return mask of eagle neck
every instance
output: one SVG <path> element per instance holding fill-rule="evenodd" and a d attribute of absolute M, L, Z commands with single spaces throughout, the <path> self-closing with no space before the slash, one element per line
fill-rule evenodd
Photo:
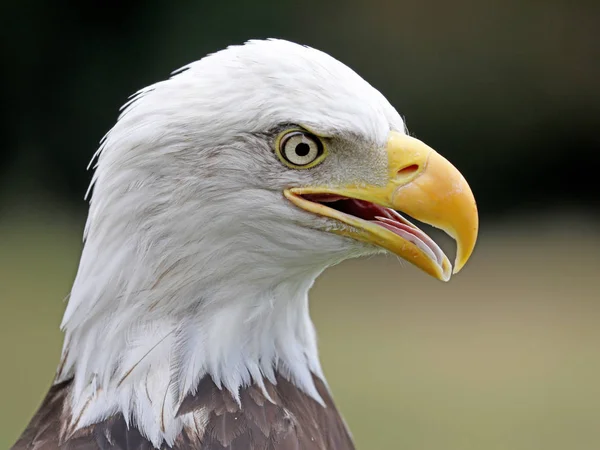
<path fill-rule="evenodd" d="M 275 384 L 278 376 L 282 376 L 310 397 L 322 404 L 322 399 L 314 383 L 314 377 L 323 380 L 317 349 L 315 331 L 309 315 L 308 292 L 319 271 L 288 270 L 284 279 L 259 282 L 251 269 L 239 279 L 253 279 L 252 283 L 237 283 L 234 276 L 214 281 L 210 289 L 198 289 L 194 298 L 174 298 L 170 301 L 188 306 L 168 309 L 165 303 L 134 302 L 130 297 L 124 305 L 113 301 L 114 308 L 100 310 L 80 323 L 70 321 L 67 325 L 63 359 L 57 375 L 57 383 L 73 378 L 69 410 L 71 432 L 89 426 L 116 414 L 122 414 L 128 423 L 133 423 L 158 447 L 163 441 L 172 444 L 186 424 L 187 417 L 176 414 L 185 397 L 194 394 L 201 380 L 206 376 L 211 377 L 217 387 L 230 393 L 233 399 L 239 402 L 240 389 L 253 384 L 264 390 L 265 384 Z"/>

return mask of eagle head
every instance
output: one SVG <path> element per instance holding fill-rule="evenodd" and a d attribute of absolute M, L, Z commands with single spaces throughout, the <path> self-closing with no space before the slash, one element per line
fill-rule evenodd
<path fill-rule="evenodd" d="M 173 443 L 189 419 L 177 412 L 184 398 L 195 391 L 205 375 L 237 399 L 244 385 L 274 383 L 278 373 L 318 402 L 323 402 L 314 385 L 314 377 L 322 378 L 313 326 L 308 313 L 307 293 L 317 276 L 327 267 L 349 258 L 380 253 L 393 253 L 444 282 L 451 277 L 452 264 L 431 238 L 409 221 L 406 215 L 447 231 L 458 243 L 454 273 L 462 268 L 474 248 L 478 226 L 475 200 L 464 178 L 445 158 L 407 133 L 403 119 L 382 95 L 346 65 L 315 49 L 280 40 L 266 40 L 230 47 L 186 66 L 171 77 L 139 91 L 125 107 L 117 123 L 106 136 L 97 155 L 83 254 L 63 321 L 66 337 L 58 381 L 74 379 L 70 398 L 71 428 L 81 429 L 120 412 L 157 446 Z"/>

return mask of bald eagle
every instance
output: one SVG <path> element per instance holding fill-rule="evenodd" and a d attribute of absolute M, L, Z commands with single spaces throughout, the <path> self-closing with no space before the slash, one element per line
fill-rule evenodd
<path fill-rule="evenodd" d="M 407 134 L 402 117 L 379 92 L 348 67 L 321 51 L 281 40 L 265 40 L 233 46 L 188 65 L 168 79 L 140 90 L 127 105 L 98 150 L 83 251 L 62 324 L 65 335 L 62 356 L 52 388 L 13 449 L 65 450 L 126 449 L 345 450 L 354 448 L 350 433 L 335 406 L 320 365 L 314 328 L 310 318 L 307 293 L 318 275 L 327 267 L 349 258 L 382 253 L 395 254 L 444 282 L 463 267 L 474 247 L 479 223 L 472 191 L 457 169 L 428 146 Z M 400 213 L 445 230 L 458 242 L 455 268 L 435 242 Z"/>

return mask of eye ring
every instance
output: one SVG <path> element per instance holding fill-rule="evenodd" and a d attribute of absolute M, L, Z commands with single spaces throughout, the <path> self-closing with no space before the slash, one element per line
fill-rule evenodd
<path fill-rule="evenodd" d="M 276 152 L 280 160 L 287 166 L 296 169 L 307 169 L 315 166 L 321 162 L 326 156 L 325 148 L 322 141 L 316 136 L 302 130 L 288 130 L 278 138 Z"/>

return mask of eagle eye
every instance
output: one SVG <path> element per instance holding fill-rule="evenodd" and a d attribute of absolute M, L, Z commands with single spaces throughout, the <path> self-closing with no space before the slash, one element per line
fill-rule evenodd
<path fill-rule="evenodd" d="M 296 130 L 288 131 L 281 135 L 277 144 L 277 154 L 282 162 L 289 167 L 296 169 L 304 169 L 313 167 L 321 162 L 325 156 L 325 149 L 321 140 L 314 135 L 304 131 Z"/>

